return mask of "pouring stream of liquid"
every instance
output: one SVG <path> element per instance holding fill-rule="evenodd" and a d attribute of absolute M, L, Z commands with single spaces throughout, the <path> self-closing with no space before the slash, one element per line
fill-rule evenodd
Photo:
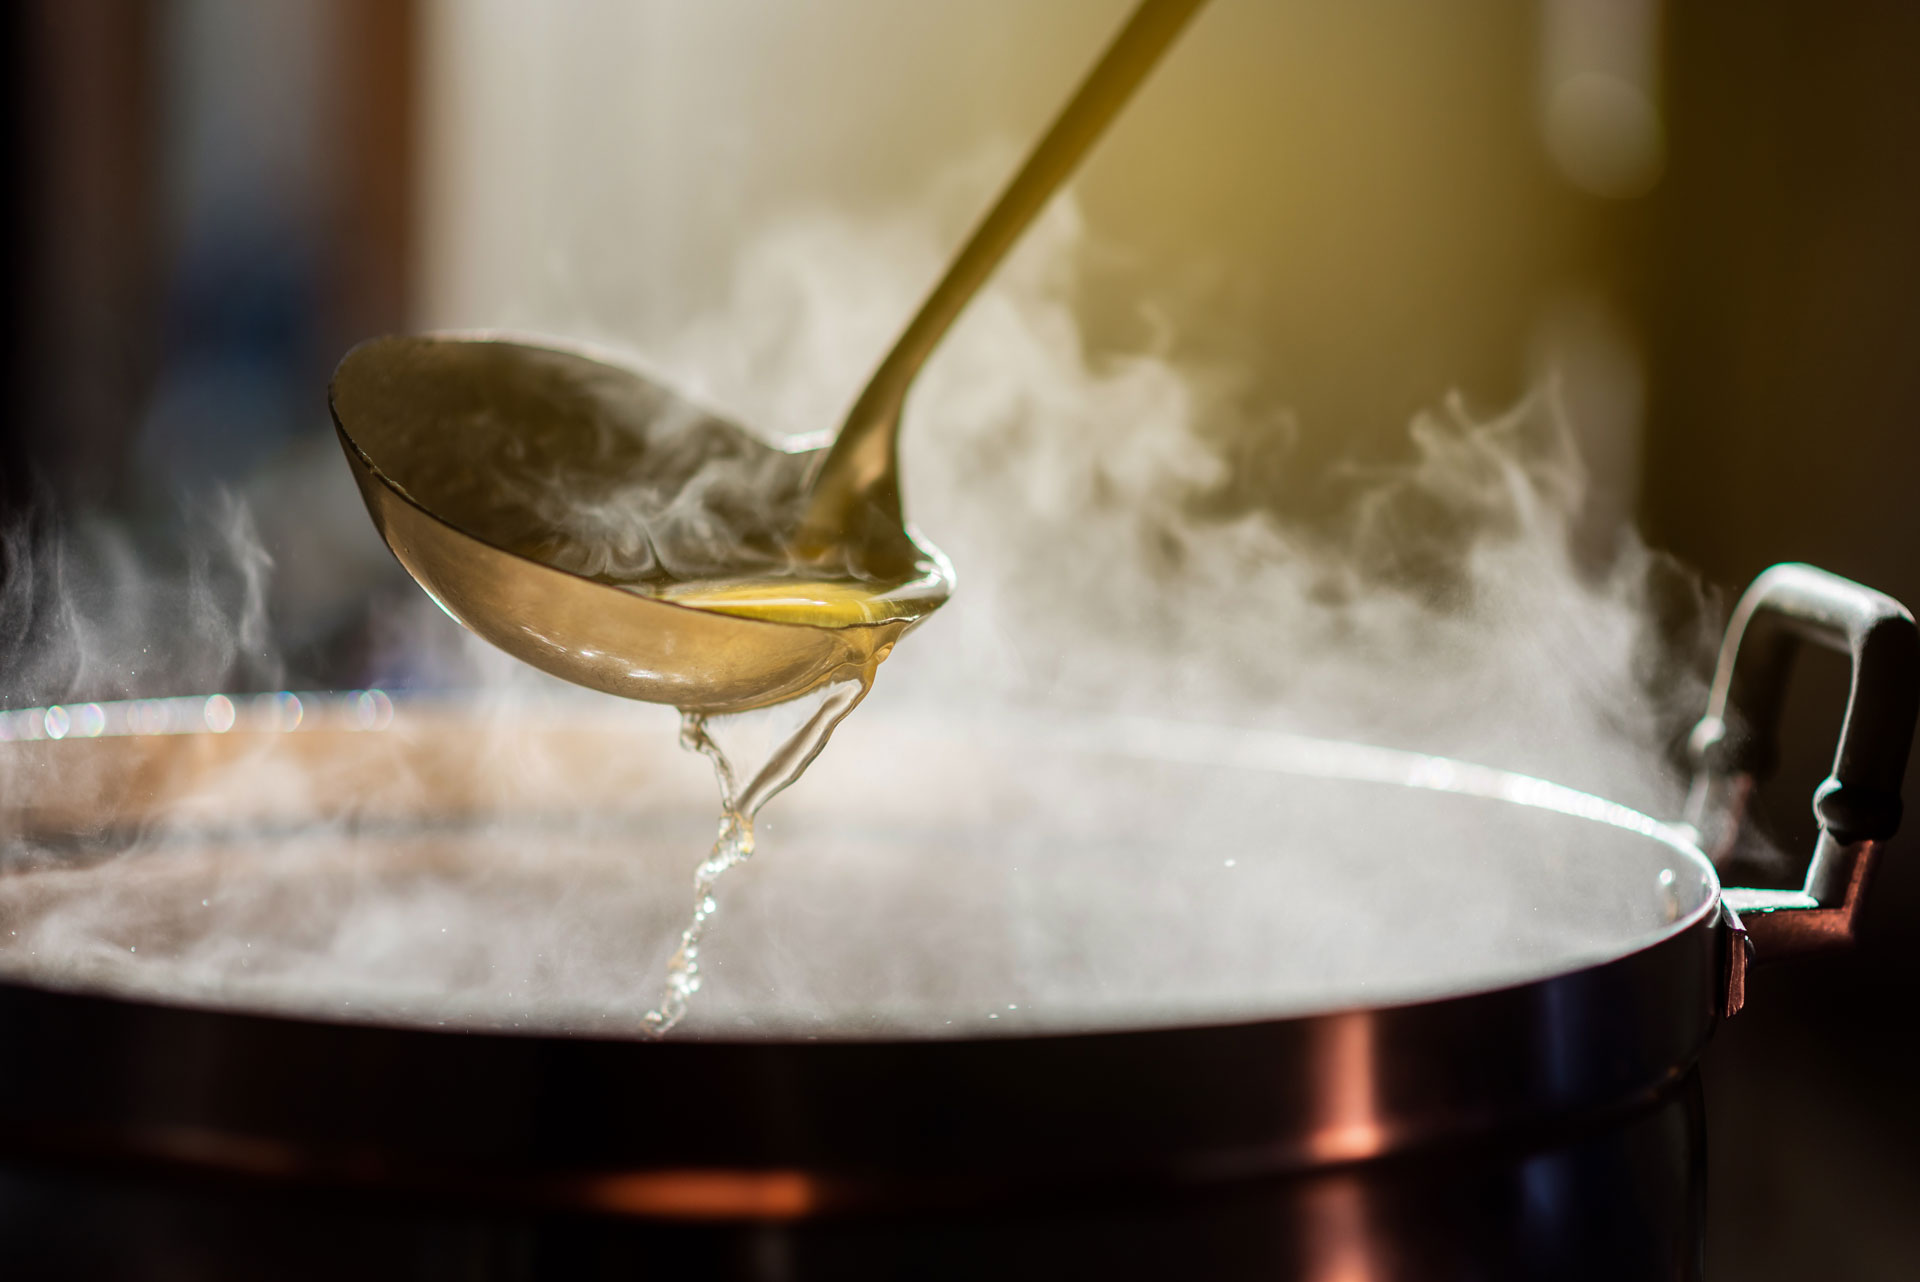
<path fill-rule="evenodd" d="M 835 728 L 868 693 L 882 654 L 851 676 L 828 685 L 820 705 L 802 725 L 778 745 L 743 790 L 730 759 L 709 732 L 708 716 L 700 713 L 682 712 L 681 746 L 710 758 L 721 794 L 722 809 L 717 838 L 709 856 L 695 869 L 693 914 L 670 961 L 660 1003 L 641 1018 L 646 1034 L 655 1037 L 663 1036 L 685 1016 L 692 996 L 700 989 L 700 946 L 707 924 L 718 909 L 715 884 L 726 871 L 751 857 L 754 850 L 753 818 L 765 803 L 799 777 L 824 747 Z"/>

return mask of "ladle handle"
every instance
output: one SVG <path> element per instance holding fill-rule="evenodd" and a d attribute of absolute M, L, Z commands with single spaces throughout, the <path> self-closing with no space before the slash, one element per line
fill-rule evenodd
<path fill-rule="evenodd" d="M 878 521 L 897 530 L 901 522 L 894 472 L 894 442 L 901 405 L 912 380 L 963 309 L 1114 118 L 1204 0 L 1143 0 L 978 226 L 867 384 L 817 473 L 806 525 L 834 529 L 862 503 L 879 504 Z"/>
<path fill-rule="evenodd" d="M 1860 892 L 1877 846 L 1896 832 L 1901 816 L 1901 788 L 1920 705 L 1920 634 L 1909 611 L 1893 598 L 1813 566 L 1781 563 L 1763 572 L 1740 598 L 1720 652 L 1707 711 L 1689 740 L 1696 773 L 1686 815 L 1716 859 L 1731 850 L 1753 790 L 1777 764 L 1777 733 L 1792 661 L 1801 643 L 1811 641 L 1850 656 L 1853 676 L 1831 775 L 1815 791 L 1814 809 L 1821 831 L 1801 892 L 1728 888 L 1722 900 L 1737 913 L 1761 958 L 1851 938 Z"/>

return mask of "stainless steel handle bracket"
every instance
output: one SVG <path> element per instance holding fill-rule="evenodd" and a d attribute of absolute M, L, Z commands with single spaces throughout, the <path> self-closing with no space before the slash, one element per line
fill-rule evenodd
<path fill-rule="evenodd" d="M 1890 597 L 1809 565 L 1781 564 L 1758 576 L 1736 606 L 1719 656 L 1708 708 L 1689 741 L 1696 772 L 1685 813 L 1707 853 L 1717 861 L 1730 852 L 1745 822 L 1753 791 L 1775 767 L 1778 723 L 1794 655 L 1802 642 L 1812 641 L 1850 656 L 1853 678 L 1832 772 L 1816 791 L 1813 806 L 1821 830 L 1801 890 L 1726 888 L 1721 897 L 1729 929 L 1727 1014 L 1744 1004 L 1747 964 L 1843 944 L 1853 939 L 1864 891 L 1880 848 L 1896 831 L 1901 815 L 1900 793 L 1920 703 L 1920 635 L 1908 610 Z"/>
<path fill-rule="evenodd" d="M 1835 896 L 1819 896 L 1804 889 L 1800 891 L 1728 887 L 1721 896 L 1724 905 L 1738 914 L 1767 959 L 1846 944 L 1854 937 L 1863 891 L 1882 843 L 1872 840 L 1839 847 L 1823 832 L 1819 845 L 1831 852 L 1824 860 L 1817 851 L 1812 868 L 1825 872 L 1842 865 L 1848 869 L 1844 888 Z"/>
<path fill-rule="evenodd" d="M 1724 962 L 1725 974 L 1722 1015 L 1729 1018 L 1736 1014 L 1745 1006 L 1747 975 L 1753 961 L 1753 944 L 1739 911 L 1723 897 L 1722 906 L 1726 945 Z"/>

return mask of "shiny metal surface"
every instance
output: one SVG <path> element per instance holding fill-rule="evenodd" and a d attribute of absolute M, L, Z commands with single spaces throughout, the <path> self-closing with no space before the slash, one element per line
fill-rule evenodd
<path fill-rule="evenodd" d="M 1573 1126 L 1502 1135 L 1448 1150 L 1442 1158 L 1352 1165 L 1296 1176 L 1183 1188 L 1107 1187 L 1086 1195 L 946 1211 L 770 1220 L 667 1220 L 480 1201 L 425 1199 L 240 1180 L 183 1179 L 171 1167 L 62 1164 L 45 1158 L 0 1157 L 0 1239 L 11 1265 L 38 1276 L 105 1278 L 294 1279 L 458 1277 L 604 1279 L 660 1276 L 764 1280 L 897 1278 L 934 1279 L 1207 1279 L 1211 1282 L 1439 1282 L 1484 1278 L 1611 1282 L 1680 1282 L 1701 1276 L 1701 1207 L 1705 1173 L 1704 1113 L 1696 1077 L 1638 1107 Z"/>
<path fill-rule="evenodd" d="M 922 364 L 969 301 L 1156 63 L 1202 0 L 1144 0 L 960 252 L 874 376 L 829 450 L 815 455 L 779 449 L 632 371 L 548 346 L 448 336 L 379 339 L 359 345 L 342 361 L 329 390 L 334 422 L 374 522 L 407 570 L 452 616 L 504 650 L 557 675 L 606 692 L 712 714 L 766 706 L 873 670 L 902 631 L 945 601 L 954 583 L 948 561 L 903 523 L 895 445 L 903 401 Z M 804 574 L 877 587 L 881 606 L 871 625 L 774 624 L 648 598 L 578 571 L 626 542 L 652 539 L 631 506 L 645 493 L 664 504 L 697 479 L 695 502 L 715 507 L 691 554 L 704 572 L 670 579 Z M 557 534 L 570 515 L 598 503 L 610 508 L 604 530 Z"/>
<path fill-rule="evenodd" d="M 375 525 L 405 568 L 450 615 L 501 649 L 547 672 L 608 693 L 709 713 L 735 712 L 783 701 L 879 663 L 914 615 L 875 625 L 821 628 L 725 615 L 660 600 L 541 562 L 523 540 L 534 518 L 513 496 L 495 491 L 496 475 L 438 457 L 443 444 L 421 449 L 421 440 L 461 441 L 463 429 L 519 397 L 565 408 L 543 418 L 544 435 L 591 458 L 594 441 L 660 414 L 670 394 L 638 375 L 570 353 L 501 341 L 446 342 L 418 337 L 374 340 L 350 353 L 335 376 L 330 396 L 345 452 Z M 727 450 L 754 453 L 777 467 L 784 456 L 734 428 Z M 465 444 L 475 454 L 500 441 L 498 419 L 494 432 Z"/>

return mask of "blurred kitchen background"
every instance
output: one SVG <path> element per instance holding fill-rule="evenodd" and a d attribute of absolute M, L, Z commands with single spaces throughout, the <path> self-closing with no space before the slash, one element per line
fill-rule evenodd
<path fill-rule="evenodd" d="M 960 163 L 1007 163 L 1046 120 L 1128 7 L 1126 1 L 582 0 L 16 0 L 3 6 L 7 412 L 0 416 L 0 502 L 16 529 L 106 513 L 160 542 L 184 495 L 217 483 L 249 501 L 276 565 L 271 610 L 289 685 L 313 687 L 396 679 L 376 640 L 383 608 L 414 593 L 377 541 L 334 451 L 323 392 L 332 363 L 361 336 L 424 325 L 536 325 L 649 346 L 716 303 L 739 245 L 795 207 L 865 212 L 911 205 Z M 1650 0 L 1214 0 L 1074 185 L 1097 254 L 1081 285 L 1081 319 L 1096 350 L 1153 342 L 1249 373 L 1248 395 L 1289 408 L 1291 428 L 1245 446 L 1244 499 L 1311 516 L 1329 464 L 1401 457 L 1409 418 L 1455 391 L 1485 415 L 1556 378 L 1594 477 L 1593 528 L 1628 519 L 1728 595 L 1774 560 L 1808 560 L 1920 603 L 1920 7 L 1895 0 L 1690 6 Z M 1892 851 L 1858 952 L 1763 974 L 1709 1053 L 1711 1277 L 1907 1277 L 1920 1257 L 1920 1095 L 1909 1089 L 1904 1023 L 1920 990 L 1920 831 Z M 1806 663 L 1770 814 L 1788 844 L 1804 849 L 1846 676 L 1823 656 Z"/>

